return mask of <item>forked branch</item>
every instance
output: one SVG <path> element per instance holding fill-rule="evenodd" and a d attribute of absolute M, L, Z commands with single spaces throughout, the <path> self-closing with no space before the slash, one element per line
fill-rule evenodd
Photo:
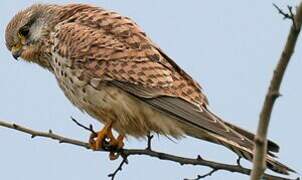
<path fill-rule="evenodd" d="M 245 168 L 238 164 L 234 165 L 215 162 L 200 157 L 202 156 L 197 156 L 197 158 L 186 158 L 177 156 L 170 154 L 159 152 L 151 149 L 149 145 L 151 142 L 152 136 L 149 137 L 148 145 L 150 148 L 142 149 L 127 149 L 115 150 L 116 153 L 120 153 L 123 158 L 124 162 L 118 168 L 114 173 L 110 174 L 110 177 L 114 179 L 116 175 L 121 169 L 124 164 L 128 163 L 128 157 L 131 156 L 143 155 L 152 157 L 177 163 L 181 165 L 190 165 L 205 166 L 213 169 L 213 173 L 219 170 L 221 170 L 249 175 L 251 173 L 251 169 Z M 78 146 L 83 147 L 90 150 L 89 144 L 81 141 L 70 138 L 65 137 L 55 133 L 51 129 L 47 132 L 36 131 L 26 127 L 12 123 L 5 122 L 0 120 L 0 126 L 4 127 L 25 133 L 31 135 L 32 138 L 38 137 L 42 137 L 51 139 L 56 140 L 60 143 L 64 143 Z M 271 175 L 267 174 L 263 174 L 265 179 L 276 180 L 295 180 L 293 179 L 285 178 Z M 103 152 L 108 152 L 107 150 L 103 150 Z"/>
<path fill-rule="evenodd" d="M 296 15 L 294 15 L 290 6 L 288 6 L 289 13 L 284 13 L 277 5 L 273 5 L 278 9 L 279 13 L 283 15 L 285 19 L 291 19 L 293 23 L 292 24 L 285 46 L 273 75 L 263 106 L 260 116 L 259 124 L 258 125 L 257 134 L 255 138 L 255 154 L 253 162 L 253 170 L 251 176 L 251 180 L 260 180 L 265 170 L 265 163 L 267 148 L 267 133 L 271 115 L 275 101 L 280 95 L 280 91 L 279 93 L 281 83 L 287 67 L 291 57 L 294 51 L 297 40 L 300 30 L 302 22 L 302 1 L 296 10 Z"/>

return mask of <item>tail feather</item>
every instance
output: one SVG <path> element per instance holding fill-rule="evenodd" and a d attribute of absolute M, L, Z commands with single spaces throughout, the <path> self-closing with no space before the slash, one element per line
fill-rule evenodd
<path fill-rule="evenodd" d="M 225 121 L 219 117 L 208 108 L 207 107 L 208 113 L 213 117 L 211 118 L 215 118 L 222 122 L 229 127 L 238 133 L 245 138 L 246 138 L 252 142 L 252 143 L 254 142 L 255 134 L 252 133 L 246 130 L 235 125 Z M 270 140 L 268 140 L 267 145 L 267 153 L 274 157 L 277 157 L 272 153 L 278 153 L 280 148 L 278 144 Z"/>
<path fill-rule="evenodd" d="M 224 137 L 197 127 L 193 127 L 191 126 L 187 128 L 185 128 L 185 130 L 186 134 L 193 137 L 211 142 L 222 145 L 226 147 L 238 155 L 238 156 L 248 160 L 252 162 L 253 160 L 254 155 L 253 151 L 253 147 L 249 146 L 245 146 L 242 144 L 247 144 L 251 143 L 254 144 L 253 141 L 248 138 L 245 140 L 249 142 L 247 143 L 238 143 L 232 140 L 229 140 Z M 291 172 L 295 172 L 294 170 L 283 164 L 274 159 L 274 155 L 269 155 L 272 153 L 268 153 L 266 157 L 266 163 L 268 168 L 275 172 L 287 175 Z"/>
<path fill-rule="evenodd" d="M 219 143 L 227 147 L 234 152 L 239 156 L 244 158 L 252 162 L 253 160 L 254 155 L 253 150 L 243 147 L 235 143 L 231 143 L 226 140 L 223 138 L 219 138 Z M 283 164 L 274 159 L 275 158 L 268 154 L 267 153 L 266 160 L 266 164 L 268 168 L 275 172 L 287 175 L 290 173 L 288 172 L 295 172 L 294 170 Z"/>
<path fill-rule="evenodd" d="M 237 126 L 227 122 L 223 121 L 224 123 L 239 133 L 252 141 L 254 141 L 255 135 L 252 133 L 248 131 Z M 278 153 L 280 148 L 278 147 L 280 146 L 271 140 L 268 140 L 267 148 L 268 152 L 273 152 Z"/>

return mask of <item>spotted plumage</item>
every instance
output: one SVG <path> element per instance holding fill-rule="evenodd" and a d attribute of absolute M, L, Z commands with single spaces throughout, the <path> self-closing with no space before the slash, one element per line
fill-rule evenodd
<path fill-rule="evenodd" d="M 7 26 L 6 33 L 6 46 L 13 54 L 15 58 L 20 57 L 26 61 L 36 63 L 45 68 L 54 74 L 61 88 L 69 100 L 77 107 L 104 124 L 112 123 L 112 127 L 121 134 L 141 138 L 152 132 L 177 138 L 182 137 L 186 135 L 223 145 L 230 149 L 242 157 L 252 161 L 253 155 L 253 141 L 254 135 L 236 126 L 226 122 L 210 111 L 207 99 L 199 85 L 155 44 L 146 35 L 132 20 L 117 13 L 93 6 L 81 4 L 59 5 L 46 5 L 36 4 L 18 13 Z M 274 142 L 268 141 L 267 166 L 277 172 L 287 174 L 291 169 L 275 160 L 273 153 L 280 149 Z"/>

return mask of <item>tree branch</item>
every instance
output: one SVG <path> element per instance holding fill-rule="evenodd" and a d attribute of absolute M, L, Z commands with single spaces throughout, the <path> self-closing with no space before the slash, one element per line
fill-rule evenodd
<path fill-rule="evenodd" d="M 181 165 L 193 165 L 204 166 L 209 167 L 216 171 L 221 170 L 249 175 L 252 171 L 239 165 L 233 165 L 220 163 L 203 159 L 200 155 L 196 158 L 186 158 L 173 155 L 165 153 L 155 151 L 150 148 L 145 149 L 125 149 L 115 150 L 116 153 L 120 153 L 124 160 L 120 165 L 116 171 L 109 176 L 114 179 L 118 171 L 120 171 L 122 166 L 126 163 L 125 159 L 126 159 L 130 156 L 144 155 L 160 159 L 178 163 Z M 14 123 L 10 123 L 0 120 L 0 126 L 4 127 L 25 133 L 31 135 L 32 138 L 39 137 L 49 138 L 55 140 L 59 141 L 59 143 L 64 143 L 78 146 L 83 147 L 87 149 L 91 149 L 90 148 L 88 143 L 73 139 L 62 136 L 55 133 L 51 130 L 47 132 L 36 131 L 26 127 L 18 125 Z M 265 179 L 276 180 L 295 180 L 293 179 L 285 178 L 271 175 L 267 174 L 263 174 Z M 151 135 L 149 138 L 148 145 L 151 144 Z M 110 150 L 101 150 L 104 152 L 108 152 Z"/>
<path fill-rule="evenodd" d="M 122 161 L 116 170 L 112 173 L 107 176 L 112 178 L 110 179 L 113 180 L 114 180 L 119 171 L 122 171 L 123 166 L 126 164 L 128 164 L 128 161 L 127 156 L 123 156 L 122 154 L 122 159 L 123 157 Z"/>
<path fill-rule="evenodd" d="M 284 74 L 294 50 L 300 30 L 302 22 L 302 1 L 299 6 L 296 10 L 296 14 L 295 17 L 291 11 L 291 7 L 288 7 L 290 15 L 285 13 L 277 6 L 273 5 L 278 9 L 279 13 L 283 15 L 285 19 L 286 18 L 294 20 L 293 21 L 287 40 L 286 44 L 280 58 L 276 68 L 274 72 L 273 77 L 270 83 L 260 116 L 259 124 L 258 125 L 257 134 L 255 138 L 255 156 L 253 162 L 253 169 L 251 177 L 251 180 L 259 180 L 263 174 L 265 170 L 265 163 L 267 148 L 267 134 L 270 118 L 275 100 L 280 96 L 279 90 Z"/>
<path fill-rule="evenodd" d="M 296 23 L 295 22 L 294 15 L 292 11 L 292 7 L 291 6 L 287 6 L 287 7 L 289 11 L 289 13 L 286 13 L 280 8 L 275 4 L 273 2 L 273 6 L 278 10 L 279 14 L 281 14 L 283 17 L 283 19 L 290 19 L 292 22 L 295 29 L 297 29 Z"/>
<path fill-rule="evenodd" d="M 211 171 L 203 175 L 199 175 L 195 178 L 193 179 L 183 179 L 186 180 L 198 180 L 203 179 L 209 176 L 213 176 L 211 175 L 217 171 L 219 170 L 216 169 L 212 169 Z"/>

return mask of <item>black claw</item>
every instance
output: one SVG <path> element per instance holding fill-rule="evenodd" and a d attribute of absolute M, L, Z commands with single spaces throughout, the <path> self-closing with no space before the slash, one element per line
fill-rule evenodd
<path fill-rule="evenodd" d="M 18 60 L 19 56 L 18 54 L 12 54 L 13 58 L 16 60 Z"/>

